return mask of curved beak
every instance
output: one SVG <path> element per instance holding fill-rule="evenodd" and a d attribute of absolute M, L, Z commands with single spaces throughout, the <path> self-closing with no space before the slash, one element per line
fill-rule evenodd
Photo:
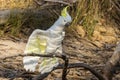
<path fill-rule="evenodd" d="M 71 23 L 69 22 L 65 24 L 65 28 L 66 27 L 70 26 Z"/>

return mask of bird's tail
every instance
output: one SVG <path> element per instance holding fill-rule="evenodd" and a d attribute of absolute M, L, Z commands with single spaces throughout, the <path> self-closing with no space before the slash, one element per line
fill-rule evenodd
<path fill-rule="evenodd" d="M 59 63 L 57 58 L 43 58 L 37 57 L 33 56 L 35 57 L 29 56 L 25 57 L 24 56 L 23 61 L 24 67 L 26 71 L 28 71 L 32 72 L 37 71 L 41 73 L 42 74 L 49 72 L 51 72 L 52 71 L 54 67 L 56 67 Z"/>
<path fill-rule="evenodd" d="M 36 66 L 38 65 L 39 57 L 35 57 L 34 55 L 34 57 L 30 56 L 27 56 L 23 58 L 23 64 L 26 71 L 28 71 L 32 72 L 36 71 Z"/>
<path fill-rule="evenodd" d="M 59 64 L 58 59 L 59 58 L 45 58 L 43 59 L 42 59 L 41 63 L 39 65 L 39 72 L 41 72 L 41 74 L 48 73 L 46 72 L 51 72 L 53 69 L 55 67 Z"/>

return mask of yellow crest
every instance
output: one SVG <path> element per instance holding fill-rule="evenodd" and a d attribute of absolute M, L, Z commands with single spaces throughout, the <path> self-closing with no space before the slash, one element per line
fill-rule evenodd
<path fill-rule="evenodd" d="M 66 17 L 67 15 L 67 8 L 70 6 L 67 6 L 64 8 L 63 9 L 61 12 L 61 16 Z"/>

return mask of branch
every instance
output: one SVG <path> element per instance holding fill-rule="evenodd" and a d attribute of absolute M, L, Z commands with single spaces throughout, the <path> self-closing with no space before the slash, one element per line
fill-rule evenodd
<path fill-rule="evenodd" d="M 114 1 L 111 0 L 111 2 L 120 13 L 120 8 L 118 7 L 119 5 L 118 2 Z M 116 5 L 117 3 L 118 5 L 118 6 Z"/>
<path fill-rule="evenodd" d="M 69 61 L 66 55 L 63 55 L 64 64 L 62 76 L 62 80 L 67 80 L 66 75 L 67 77 L 67 73 L 68 65 Z"/>
<path fill-rule="evenodd" d="M 116 67 L 120 60 L 120 42 L 119 42 L 112 56 L 108 61 L 105 66 L 103 70 L 103 75 L 105 79 L 106 80 L 112 80 L 113 74 L 114 70 L 115 72 L 115 67 Z"/>
<path fill-rule="evenodd" d="M 68 64 L 68 69 L 72 68 L 76 68 L 83 67 L 83 68 L 88 70 L 100 80 L 104 80 L 103 76 L 94 69 L 88 65 L 83 63 L 72 63 Z M 57 69 L 62 69 L 63 67 L 63 65 L 61 64 L 54 69 L 54 70 Z"/>
<path fill-rule="evenodd" d="M 48 4 L 45 2 L 60 3 L 60 4 L 65 4 L 66 5 L 72 6 L 71 4 L 63 1 L 59 1 L 59 0 L 44 0 L 43 2 L 39 2 L 40 1 L 34 0 L 34 2 L 40 6 L 44 7 L 45 6 L 55 5 L 55 4 Z M 56 5 L 57 5 L 57 4 Z"/>
<path fill-rule="evenodd" d="M 36 0 L 33 0 L 36 4 L 43 8 L 49 6 L 54 6 L 56 4 L 49 4 L 44 1 L 45 2 L 40 2 Z"/>
<path fill-rule="evenodd" d="M 88 70 L 100 80 L 105 80 L 103 76 L 91 67 L 89 65 L 82 63 L 72 63 L 68 64 L 68 68 L 67 66 L 68 69 L 75 68 L 83 67 L 83 68 Z M 46 78 L 51 72 L 58 69 L 63 69 L 64 68 L 64 64 L 59 64 L 58 66 L 54 67 L 52 71 L 47 73 L 43 74 L 41 74 L 33 78 L 33 80 L 42 80 Z M 64 79 L 65 80 L 65 78 L 61 78 Z"/>
<path fill-rule="evenodd" d="M 71 6 L 71 4 L 63 1 L 55 0 L 43 0 L 49 2 L 59 3 Z"/>
<path fill-rule="evenodd" d="M 64 64 L 60 64 L 56 67 L 54 67 L 53 71 L 57 69 L 64 69 L 63 72 L 64 76 L 65 75 L 64 79 L 66 77 L 67 73 L 66 74 L 67 70 L 68 69 L 73 68 L 77 68 L 82 67 L 88 70 L 100 80 L 105 80 L 101 74 L 99 73 L 94 69 L 88 65 L 83 63 L 72 63 L 68 64 L 68 61 L 65 55 L 60 55 L 56 54 L 58 55 L 54 54 L 56 55 L 50 54 L 45 55 L 32 53 L 33 54 L 26 54 L 28 55 L 24 54 L 20 54 L 12 56 L 8 56 L 8 57 L 1 58 L 1 60 L 4 60 L 10 58 L 21 56 L 21 57 L 28 56 L 33 56 L 46 57 L 52 58 L 55 57 L 63 59 L 63 60 L 66 59 L 65 62 L 65 66 Z M 51 72 L 44 74 L 41 75 L 41 74 L 34 78 L 33 80 L 42 79 L 46 78 Z"/>
<path fill-rule="evenodd" d="M 42 6 L 44 2 L 38 2 L 37 0 L 33 0 L 34 2 L 40 6 Z"/>
<path fill-rule="evenodd" d="M 69 69 L 74 68 L 78 68 L 83 67 L 83 68 L 88 70 L 100 80 L 105 80 L 103 76 L 91 67 L 89 65 L 82 63 L 72 63 L 68 64 L 68 67 L 67 68 Z M 59 69 L 63 69 L 64 68 L 64 64 L 59 64 L 58 66 L 54 67 L 52 71 L 47 73 L 41 74 L 38 75 L 33 78 L 32 80 L 43 80 L 53 71 Z M 22 74 L 17 77 L 23 77 L 25 76 L 26 77 L 25 74 Z M 65 78 L 63 79 L 65 80 Z M 29 75 L 28 74 L 28 76 L 29 76 Z M 24 75 L 24 76 L 23 76 L 23 75 Z"/>
<path fill-rule="evenodd" d="M 1 58 L 0 59 L 3 60 L 10 58 L 21 56 L 21 57 L 28 56 L 33 56 L 46 57 L 53 58 L 54 57 L 61 58 L 62 60 L 63 56 L 64 55 L 59 55 L 49 54 L 45 55 L 34 53 L 29 53 L 27 54 L 19 54 L 11 56 L 9 56 Z"/>

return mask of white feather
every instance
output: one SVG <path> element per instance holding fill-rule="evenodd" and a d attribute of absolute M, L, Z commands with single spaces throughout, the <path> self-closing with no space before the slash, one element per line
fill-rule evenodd
<path fill-rule="evenodd" d="M 33 53 L 42 54 L 57 53 L 61 53 L 62 55 L 62 40 L 63 40 L 65 35 L 64 28 L 66 23 L 69 22 L 73 21 L 72 20 L 70 15 L 68 13 L 66 18 L 61 16 L 59 18 L 48 30 L 42 30 L 38 29 L 34 30 L 32 34 L 30 36 L 28 42 L 26 46 L 26 48 L 24 52 L 26 54 Z M 36 71 L 36 67 L 40 66 L 39 67 L 39 70 L 38 71 L 42 73 L 40 74 L 44 74 L 44 73 L 52 71 L 52 69 L 58 65 L 59 64 L 58 59 L 59 58 L 45 58 L 30 56 L 26 56 L 28 57 L 24 57 L 23 60 L 24 67 L 26 70 L 27 72 L 28 70 L 33 72 Z M 38 42 L 36 42 L 36 38 L 38 38 Z M 41 50 L 41 49 L 45 47 L 45 50 Z M 38 44 L 42 46 L 43 47 L 38 46 Z M 64 22 L 65 20 L 66 22 Z"/>

